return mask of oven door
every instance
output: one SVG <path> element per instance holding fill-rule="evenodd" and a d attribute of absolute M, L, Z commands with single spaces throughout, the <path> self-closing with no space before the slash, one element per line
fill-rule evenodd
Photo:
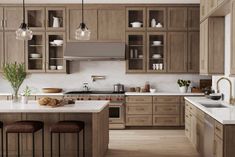
<path fill-rule="evenodd" d="M 124 123 L 124 104 L 122 103 L 110 103 L 109 106 L 109 122 L 112 123 Z"/>

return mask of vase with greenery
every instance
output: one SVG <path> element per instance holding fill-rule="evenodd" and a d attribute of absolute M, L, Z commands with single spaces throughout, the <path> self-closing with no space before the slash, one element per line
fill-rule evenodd
<path fill-rule="evenodd" d="M 181 93 L 187 93 L 189 85 L 190 85 L 191 81 L 189 80 L 185 80 L 179 79 L 177 82 L 179 86 L 179 89 Z"/>
<path fill-rule="evenodd" d="M 25 65 L 22 63 L 6 63 L 8 64 L 4 64 L 3 69 L 3 75 L 4 79 L 5 79 L 10 82 L 12 88 L 14 92 L 13 99 L 14 102 L 17 102 L 18 100 L 18 93 L 19 89 L 23 82 L 26 77 Z"/>
<path fill-rule="evenodd" d="M 22 105 L 23 104 L 28 104 L 28 98 L 31 94 L 31 91 L 29 87 L 27 85 L 23 92 L 21 98 Z"/>

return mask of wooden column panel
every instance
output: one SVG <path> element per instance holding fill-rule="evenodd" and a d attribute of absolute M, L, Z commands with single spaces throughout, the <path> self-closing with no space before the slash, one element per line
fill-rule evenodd
<path fill-rule="evenodd" d="M 195 31 L 197 32 L 188 32 L 188 72 L 197 73 L 199 73 L 199 57 L 200 49 L 199 51 L 200 47 L 200 41 L 199 32 Z"/>
<path fill-rule="evenodd" d="M 187 30 L 187 25 L 188 27 L 187 20 L 187 8 L 185 7 L 169 7 L 168 10 L 168 30 Z"/>
<path fill-rule="evenodd" d="M 4 28 L 5 30 L 9 30 L 16 31 L 19 27 L 22 22 L 23 18 L 22 11 L 23 13 L 22 7 L 5 7 L 4 10 Z"/>

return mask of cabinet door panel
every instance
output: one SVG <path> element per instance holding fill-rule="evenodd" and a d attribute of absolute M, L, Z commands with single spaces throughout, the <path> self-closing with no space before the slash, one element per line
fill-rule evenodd
<path fill-rule="evenodd" d="M 169 8 L 168 9 L 168 29 L 171 30 L 187 30 L 187 8 L 181 7 L 171 7 Z"/>
<path fill-rule="evenodd" d="M 82 14 L 81 10 L 75 9 L 69 9 L 68 14 L 68 29 L 68 40 L 75 40 L 75 31 L 78 27 L 82 21 Z M 84 22 L 88 28 L 91 32 L 91 40 L 97 40 L 97 10 L 84 10 Z"/>
<path fill-rule="evenodd" d="M 24 41 L 20 40 L 17 40 L 16 37 L 15 32 L 5 32 L 5 63 L 13 63 L 15 62 L 20 63 L 24 63 Z"/>
<path fill-rule="evenodd" d="M 125 10 L 99 10 L 98 13 L 98 40 L 112 40 L 125 41 L 125 19 L 124 21 L 125 15 Z"/>
<path fill-rule="evenodd" d="M 126 118 L 126 126 L 152 126 L 152 115 L 127 115 Z"/>
<path fill-rule="evenodd" d="M 3 14 L 3 9 L 4 8 L 0 7 L 0 30 L 3 30 L 3 24 L 4 26 L 3 19 L 4 21 L 3 17 L 4 19 Z"/>
<path fill-rule="evenodd" d="M 126 113 L 129 114 L 136 114 L 140 115 L 147 114 L 152 114 L 152 104 L 127 104 L 126 107 Z"/>
<path fill-rule="evenodd" d="M 20 7 L 8 7 L 4 8 L 4 20 L 5 30 L 14 30 L 14 32 L 17 28 L 18 30 L 18 28 L 22 22 L 23 18 L 22 12 L 22 8 Z"/>
<path fill-rule="evenodd" d="M 200 49 L 199 41 L 199 32 L 189 32 L 188 35 L 188 72 L 197 73 L 199 72 L 199 47 Z"/>
<path fill-rule="evenodd" d="M 169 33 L 168 34 L 168 72 L 187 72 L 187 32 L 171 32 Z"/>
<path fill-rule="evenodd" d="M 156 126 L 178 126 L 180 124 L 179 120 L 179 116 L 177 115 L 154 115 L 153 118 L 153 125 Z"/>
<path fill-rule="evenodd" d="M 0 32 L 0 72 L 1 72 L 3 67 L 4 61 L 4 41 L 3 32 Z"/>
<path fill-rule="evenodd" d="M 200 11 L 199 7 L 190 7 L 192 8 L 188 8 L 188 30 L 199 30 L 200 20 Z"/>
<path fill-rule="evenodd" d="M 217 136 L 215 136 L 214 143 L 214 157 L 223 157 L 223 141 Z"/>
<path fill-rule="evenodd" d="M 225 32 L 224 27 L 224 18 L 219 18 L 219 17 L 217 18 L 213 18 L 209 19 L 209 58 L 209 73 L 212 74 L 223 74 L 224 72 L 224 55 L 225 41 L 224 36 Z"/>
<path fill-rule="evenodd" d="M 232 30 L 231 35 L 231 46 L 232 44 L 231 49 L 231 58 L 230 63 L 231 61 L 230 69 L 230 73 L 233 75 L 235 75 L 235 28 L 234 30 L 235 26 L 235 1 L 232 2 L 231 17 L 231 28 L 232 26 L 231 32 Z"/>
<path fill-rule="evenodd" d="M 200 24 L 200 74 L 208 74 L 208 20 L 205 20 L 204 22 Z"/>

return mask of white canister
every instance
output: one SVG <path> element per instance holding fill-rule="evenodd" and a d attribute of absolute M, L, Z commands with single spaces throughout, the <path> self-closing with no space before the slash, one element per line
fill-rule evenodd
<path fill-rule="evenodd" d="M 56 28 L 60 27 L 60 18 L 56 17 L 53 17 L 53 27 Z"/>
<path fill-rule="evenodd" d="M 183 87 L 179 87 L 180 92 L 183 93 L 187 93 L 188 89 L 188 87 L 186 86 L 181 86 Z"/>
<path fill-rule="evenodd" d="M 163 70 L 163 64 L 161 62 L 159 65 L 159 70 Z"/>
<path fill-rule="evenodd" d="M 153 71 L 154 70 L 156 70 L 156 65 L 154 63 L 152 66 Z"/>
<path fill-rule="evenodd" d="M 156 27 L 156 21 L 157 20 L 153 19 L 151 21 L 151 27 Z"/>

